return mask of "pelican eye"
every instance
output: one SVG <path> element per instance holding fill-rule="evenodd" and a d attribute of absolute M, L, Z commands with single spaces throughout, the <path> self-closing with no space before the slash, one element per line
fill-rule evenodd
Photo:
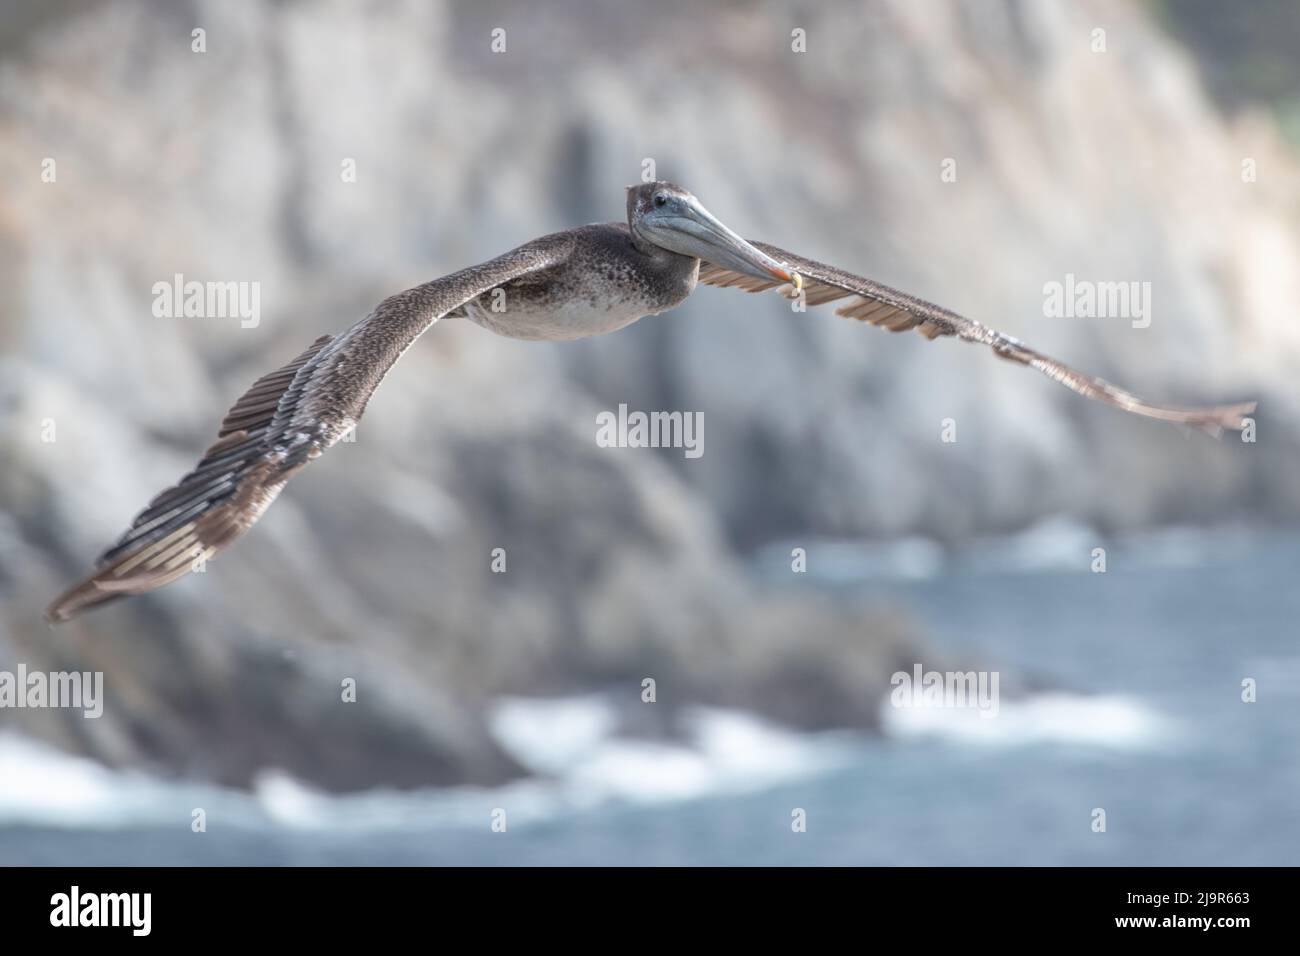
<path fill-rule="evenodd" d="M 662 207 L 666 206 L 668 201 L 666 195 L 662 194 L 656 194 L 653 200 L 655 207 Z"/>

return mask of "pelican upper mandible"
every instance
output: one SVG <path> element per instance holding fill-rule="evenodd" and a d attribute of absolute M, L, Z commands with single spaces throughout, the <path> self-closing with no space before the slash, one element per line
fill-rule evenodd
<path fill-rule="evenodd" d="M 1035 368 L 1074 391 L 1137 415 L 1195 426 L 1210 432 L 1242 428 L 1255 403 L 1199 408 L 1153 405 L 1114 385 L 1078 371 L 980 323 L 879 283 L 738 235 L 706 210 L 694 194 L 661 180 L 627 188 L 627 222 L 588 225 L 540 237 L 498 257 L 390 296 L 360 321 L 338 335 L 324 335 L 288 363 L 257 380 L 226 414 L 215 442 L 182 480 L 156 496 L 117 542 L 102 555 L 93 574 L 61 595 L 47 610 L 47 619 L 60 622 L 115 598 L 151 591 L 176 580 L 244 534 L 270 505 L 293 474 L 349 433 L 391 366 L 424 331 L 444 317 L 461 317 L 501 335 L 532 340 L 567 340 L 615 331 L 643 317 L 670 310 L 688 297 L 699 282 L 755 292 L 778 288 L 813 305 L 848 299 L 835 312 L 895 331 L 915 328 L 930 339 L 948 335 L 990 347 L 998 356 Z"/>

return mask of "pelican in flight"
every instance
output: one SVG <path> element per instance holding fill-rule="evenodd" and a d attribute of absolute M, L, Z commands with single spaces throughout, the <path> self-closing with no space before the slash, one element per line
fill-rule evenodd
<path fill-rule="evenodd" d="M 1217 435 L 1222 428 L 1241 430 L 1255 403 L 1199 408 L 1153 405 L 1101 379 L 1086 375 L 978 322 L 870 280 L 760 242 L 745 241 L 706 210 L 692 193 L 662 180 L 627 188 L 627 223 L 592 224 L 538 238 L 496 258 L 393 295 L 342 334 L 321 336 L 292 361 L 258 379 L 226 414 L 214 443 L 187 475 L 154 498 L 100 560 L 94 573 L 59 597 L 46 612 L 50 622 L 65 621 L 87 609 L 119 597 L 151 591 L 176 580 L 247 532 L 297 471 L 345 436 L 361 417 L 371 395 L 391 367 L 425 330 L 444 317 L 464 318 L 500 335 L 529 340 L 568 340 L 611 332 L 681 304 L 700 283 L 755 292 L 776 289 L 814 306 L 843 299 L 836 313 L 896 332 L 915 328 L 929 339 L 948 335 L 990 348 L 997 356 L 1036 369 L 1077 392 L 1137 415 L 1194 426 Z"/>

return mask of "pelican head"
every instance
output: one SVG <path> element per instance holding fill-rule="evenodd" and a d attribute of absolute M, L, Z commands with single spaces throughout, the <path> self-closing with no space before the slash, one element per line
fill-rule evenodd
<path fill-rule="evenodd" d="M 627 207 L 629 227 L 637 238 L 678 254 L 704 260 L 761 279 L 778 279 L 800 288 L 803 282 L 798 275 L 742 238 L 711 214 L 693 194 L 681 187 L 665 181 L 657 181 L 628 187 Z"/>

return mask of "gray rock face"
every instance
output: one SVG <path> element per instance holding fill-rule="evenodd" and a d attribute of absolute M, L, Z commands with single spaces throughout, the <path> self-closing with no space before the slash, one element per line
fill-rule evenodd
<path fill-rule="evenodd" d="M 1136 10 L 1115 4 L 840 4 L 798 15 L 728 4 L 702 20 L 695 5 L 411 4 L 233 5 L 212 1 L 177 7 L 118 1 L 5 38 L 0 74 L 0 634 L 0 663 L 105 670 L 109 701 L 99 722 L 55 712 L 0 712 L 0 723 L 117 764 L 142 764 L 242 785 L 270 765 L 327 787 L 502 781 L 521 771 L 487 733 L 483 707 L 499 693 L 556 694 L 603 686 L 638 701 L 642 677 L 655 677 L 663 711 L 701 702 L 743 707 L 802 727 L 871 726 L 890 672 L 919 658 L 917 635 L 896 616 L 801 595 L 759 595 L 739 570 L 734 551 L 782 536 L 927 534 L 946 539 L 1015 528 L 1057 513 L 1112 527 L 1300 511 L 1293 471 L 1300 447 L 1290 381 L 1300 356 L 1295 297 L 1294 160 L 1258 119 L 1229 126 L 1206 106 L 1187 62 Z M 888 334 L 816 309 L 793 315 L 781 299 L 703 288 L 683 308 L 598 340 L 558 346 L 505 341 L 453 320 L 437 327 L 405 357 L 373 401 L 356 437 L 301 474 L 252 535 L 199 576 L 51 632 L 38 619 L 43 604 L 198 456 L 239 391 L 322 333 L 344 328 L 386 294 L 575 222 L 621 218 L 622 191 L 648 160 L 739 230 L 926 295 L 1159 400 L 1261 399 L 1267 434 L 1257 445 L 1204 441 L 1095 407 L 965 345 Z M 704 412 L 706 455 L 596 447 L 595 415 L 618 406 Z M 1043 318 L 1043 286 L 1066 277 L 1152 283 L 1152 322 Z M 156 318 L 152 287 L 175 276 L 260 283 L 261 320 Z M 791 29 L 806 30 L 808 53 L 790 52 Z M 357 703 L 340 703 L 341 681 L 357 680 Z M 958 442 L 938 441 L 945 418 L 956 420 Z M 1258 162 L 1258 181 L 1242 183 L 1242 158 Z M 1107 29 L 1107 52 L 1089 49 L 1098 23 Z M 493 28 L 506 29 L 506 52 L 490 52 Z M 205 30 L 206 53 L 191 51 L 192 29 Z M 499 547 L 509 570 L 489 569 Z"/>

